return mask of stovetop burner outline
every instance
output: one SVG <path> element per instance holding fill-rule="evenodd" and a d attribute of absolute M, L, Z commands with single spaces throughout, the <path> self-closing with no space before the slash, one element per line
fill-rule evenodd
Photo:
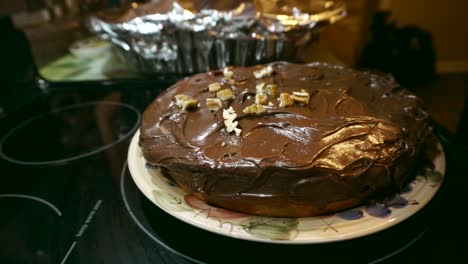
<path fill-rule="evenodd" d="M 47 206 L 55 212 L 58 216 L 62 216 L 62 213 L 55 205 L 50 202 L 46 200 L 35 196 L 20 194 L 0 194 L 0 198 L 21 198 L 36 201 L 43 204 Z"/>
<path fill-rule="evenodd" d="M 141 112 L 134 107 L 130 105 L 125 103 L 104 101 L 96 101 L 94 102 L 90 102 L 72 105 L 64 107 L 45 113 L 35 116 L 21 123 L 6 133 L 3 138 L 0 139 L 0 158 L 4 159 L 10 162 L 22 165 L 48 165 L 64 163 L 84 158 L 95 154 L 103 151 L 121 142 L 131 136 L 138 129 L 141 119 Z M 111 105 L 122 106 L 132 111 L 137 115 L 137 119 L 134 125 L 127 133 L 120 137 L 115 141 L 106 145 L 100 147 L 91 151 L 67 158 L 47 161 L 28 161 L 20 160 L 10 157 L 4 153 L 3 148 L 4 142 L 12 135 L 18 130 L 31 123 L 46 116 L 82 107 L 90 106 L 91 105 Z"/>
<path fill-rule="evenodd" d="M 206 264 L 187 255 L 172 248 L 164 243 L 164 242 L 157 238 L 141 223 L 133 212 L 128 201 L 127 197 L 125 193 L 125 186 L 124 181 L 125 175 L 126 170 L 128 170 L 128 161 L 125 161 L 121 172 L 120 185 L 120 189 L 123 201 L 128 213 L 137 226 L 150 238 L 161 246 L 166 250 L 185 259 L 198 264 Z"/>
<path fill-rule="evenodd" d="M 404 251 L 407 250 L 424 236 L 428 229 L 428 227 L 427 227 L 414 238 L 404 245 L 397 249 L 382 257 L 368 263 L 369 264 L 376 264 L 389 259 L 395 256 Z"/>

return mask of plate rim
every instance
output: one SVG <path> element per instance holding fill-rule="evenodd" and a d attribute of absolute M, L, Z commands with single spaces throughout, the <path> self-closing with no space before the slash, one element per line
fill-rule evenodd
<path fill-rule="evenodd" d="M 173 212 L 157 204 L 153 199 L 153 191 L 142 177 L 137 177 L 138 168 L 139 156 L 146 163 L 142 154 L 137 152 L 141 149 L 138 143 L 140 132 L 139 128 L 135 133 L 130 143 L 127 155 L 128 168 L 132 179 L 140 192 L 156 206 L 161 210 L 183 222 L 195 228 L 199 228 L 209 232 L 228 237 L 242 240 L 275 244 L 305 245 L 318 244 L 322 244 L 345 241 L 366 236 L 380 232 L 396 225 L 408 219 L 417 213 L 428 204 L 429 204 L 439 191 L 444 181 L 446 172 L 446 159 L 445 152 L 439 141 L 436 145 L 440 151 L 438 158 L 440 159 L 440 172 L 442 175 L 442 180 L 430 195 L 425 202 L 420 204 L 414 211 L 395 217 L 385 218 L 386 222 L 371 229 L 367 229 L 363 232 L 354 232 L 346 234 L 337 234 L 337 236 L 311 240 L 301 239 L 303 240 L 278 240 L 241 235 L 234 233 L 228 233 L 220 228 L 214 228 L 210 226 L 202 224 L 196 221 L 192 221 L 181 215 Z M 315 217 L 305 217 L 301 218 L 295 218 L 298 220 Z M 349 209 L 358 208 L 357 206 Z M 246 214 L 246 216 L 255 216 Z"/>

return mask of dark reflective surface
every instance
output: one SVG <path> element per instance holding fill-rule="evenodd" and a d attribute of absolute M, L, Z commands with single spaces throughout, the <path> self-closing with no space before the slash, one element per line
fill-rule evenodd
<path fill-rule="evenodd" d="M 263 244 L 228 238 L 197 229 L 177 220 L 161 211 L 144 197 L 135 186 L 125 165 L 129 140 L 139 116 L 132 109 L 141 113 L 161 90 L 168 87 L 168 83 L 150 83 L 114 88 L 90 85 L 85 89 L 75 86 L 30 98 L 0 119 L 0 138 L 6 138 L 3 149 L 10 157 L 27 162 L 42 161 L 43 163 L 29 164 L 14 162 L 3 157 L 0 162 L 0 263 L 188 263 L 190 259 L 199 262 L 217 263 L 262 262 L 286 263 L 318 261 L 360 263 L 370 263 L 384 259 L 384 263 L 429 262 L 449 262 L 463 256 L 465 244 L 460 241 L 468 235 L 461 212 L 465 209 L 466 170 L 466 155 L 458 151 L 443 131 L 438 133 L 446 150 L 447 160 L 447 175 L 440 191 L 431 203 L 416 215 L 392 228 L 374 235 L 341 243 L 296 246 Z M 22 124 L 25 125 L 9 136 L 10 132 Z M 67 159 L 74 155 L 84 155 L 77 159 Z M 59 158 L 61 162 L 48 162 Z M 35 116 L 42 117 L 29 122 Z M 94 102 L 107 102 L 100 105 Z"/>
<path fill-rule="evenodd" d="M 100 101 L 74 104 L 32 117 L 10 130 L 0 141 L 0 156 L 12 162 L 27 165 L 40 165 L 64 162 L 85 157 L 106 149 L 132 135 L 138 127 L 140 117 L 140 113 L 130 105 L 117 102 Z"/>
<path fill-rule="evenodd" d="M 146 91 L 135 85 L 132 90 L 101 90 L 97 86 L 94 90 L 80 91 L 80 87 L 75 87 L 69 92 L 54 92 L 32 98 L 16 111 L 7 112 L 5 117 L 0 120 L 0 136 L 3 154 L 0 158 L 0 263 L 131 263 L 136 256 L 145 256 L 149 262 L 161 263 L 160 251 L 135 225 L 124 208 L 120 194 L 119 179 L 120 173 L 126 158 L 128 143 L 139 123 L 140 113 L 145 107 L 164 86 L 154 86 Z M 152 258 L 146 254 L 147 250 L 154 253 Z M 124 241 L 135 241 L 138 246 Z"/>

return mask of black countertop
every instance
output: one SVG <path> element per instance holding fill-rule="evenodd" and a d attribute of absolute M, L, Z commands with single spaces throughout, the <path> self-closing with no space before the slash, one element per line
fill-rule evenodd
<path fill-rule="evenodd" d="M 463 210 L 466 206 L 465 199 L 467 159 L 448 133 L 436 125 L 436 131 L 446 153 L 447 171 L 443 185 L 431 202 L 415 215 L 391 228 L 366 237 L 336 243 L 309 245 L 282 245 L 245 241 L 222 236 L 198 229 L 176 219 L 160 210 L 142 195 L 131 179 L 126 163 L 126 158 L 129 142 L 139 125 L 141 114 L 158 93 L 170 85 L 167 81 L 148 80 L 113 83 L 81 83 L 53 84 L 43 83 L 42 89 L 32 85 L 27 90 L 32 92 L 20 100 L 1 98 L 11 103 L 0 117 L 0 263 L 187 263 L 194 262 L 225 263 L 254 262 L 291 263 L 323 261 L 327 262 L 374 263 L 444 262 L 463 259 L 466 242 L 462 242 L 468 234 L 464 225 Z"/>

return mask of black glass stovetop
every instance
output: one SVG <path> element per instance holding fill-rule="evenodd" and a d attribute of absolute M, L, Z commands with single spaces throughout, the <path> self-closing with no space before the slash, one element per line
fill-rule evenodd
<path fill-rule="evenodd" d="M 366 237 L 340 242 L 309 245 L 283 245 L 246 241 L 222 236 L 198 229 L 176 219 L 157 208 L 140 193 L 129 174 L 126 159 L 129 142 L 139 126 L 142 112 L 158 93 L 169 86 L 171 82 L 149 81 L 122 85 L 102 84 L 68 84 L 56 89 L 45 86 L 33 93 L 23 93 L 29 98 L 22 104 L 0 116 L 0 263 L 223 263 L 312 263 L 318 261 L 329 263 L 394 263 L 425 262 L 434 263 L 463 259 L 467 235 L 465 218 L 463 212 L 466 207 L 466 157 L 451 140 L 449 135 L 441 129 L 435 129 L 445 149 L 447 160 L 447 173 L 441 189 L 432 201 L 415 215 L 391 228 Z"/>

